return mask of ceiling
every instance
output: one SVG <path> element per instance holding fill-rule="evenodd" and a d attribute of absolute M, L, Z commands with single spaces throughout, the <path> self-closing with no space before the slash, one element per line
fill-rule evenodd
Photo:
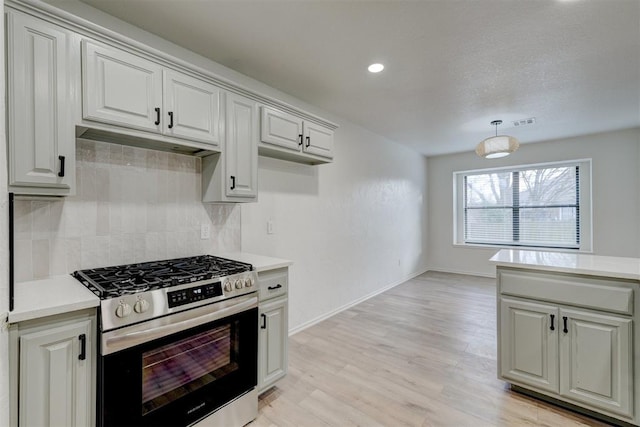
<path fill-rule="evenodd" d="M 269 85 L 427 155 L 433 155 L 473 150 L 479 141 L 493 134 L 492 120 L 503 119 L 499 132 L 511 135 L 526 143 L 640 126 L 640 0 L 425 0 L 421 1 L 313 0 L 82 0 L 88 4 Z M 367 65 L 380 61 L 387 67 L 379 74 L 368 73 Z M 510 122 L 535 116 L 536 124 L 516 127 Z"/>

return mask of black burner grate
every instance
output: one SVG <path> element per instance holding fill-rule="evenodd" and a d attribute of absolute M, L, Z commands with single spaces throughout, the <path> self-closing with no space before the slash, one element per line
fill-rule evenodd
<path fill-rule="evenodd" d="M 72 275 L 98 296 L 103 299 L 167 287 L 195 282 L 245 272 L 252 270 L 251 264 L 244 263 L 223 258 L 207 255 L 116 266 L 75 271 Z"/>

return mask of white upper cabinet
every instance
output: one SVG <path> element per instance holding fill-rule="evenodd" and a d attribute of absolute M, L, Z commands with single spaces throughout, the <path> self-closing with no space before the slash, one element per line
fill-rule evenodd
<path fill-rule="evenodd" d="M 17 194 L 69 195 L 75 194 L 75 142 L 72 123 L 72 107 L 75 96 L 74 76 L 76 76 L 77 55 L 74 62 L 73 34 L 52 24 L 15 12 L 7 12 L 7 79 L 8 103 L 7 110 L 9 169 L 9 189 Z"/>
<path fill-rule="evenodd" d="M 166 114 L 162 120 L 166 120 L 165 133 L 170 135 L 218 145 L 220 141 L 219 119 L 220 115 L 221 90 L 213 85 L 186 75 L 169 70 L 164 70 L 164 110 Z"/>
<path fill-rule="evenodd" d="M 334 133 L 332 129 L 296 116 L 270 107 L 262 106 L 261 111 L 260 141 L 259 152 L 263 155 L 312 164 L 327 163 L 332 161 L 333 157 Z"/>
<path fill-rule="evenodd" d="M 82 41 L 83 118 L 137 129 L 157 132 L 161 132 L 160 111 L 162 104 L 162 67 L 152 62 L 125 52 L 85 40 Z"/>
<path fill-rule="evenodd" d="M 304 135 L 303 152 L 331 159 L 333 158 L 333 145 L 334 135 L 333 130 L 324 127 L 311 122 L 304 122 Z"/>
<path fill-rule="evenodd" d="M 292 150 L 299 151 L 303 140 L 303 120 L 290 114 L 267 107 L 261 107 L 261 142 L 271 144 Z"/>
<path fill-rule="evenodd" d="M 257 200 L 258 170 L 257 166 L 259 129 L 258 128 L 258 107 L 256 102 L 248 98 L 236 94 L 226 93 L 225 98 L 223 143 L 222 153 L 207 156 L 202 158 L 202 185 L 204 202 L 252 202 Z"/>
<path fill-rule="evenodd" d="M 258 138 L 257 119 L 257 106 L 256 102 L 244 97 L 233 94 L 227 94 L 226 103 L 226 134 L 225 159 L 229 184 L 226 192 L 228 197 L 246 197 L 255 198 L 257 194 L 257 142 Z"/>
<path fill-rule="evenodd" d="M 82 41 L 82 51 L 83 119 L 121 126 L 154 133 L 216 145 L 220 144 L 220 89 L 209 83 L 163 67 L 151 61 L 118 49 L 87 40 Z"/>

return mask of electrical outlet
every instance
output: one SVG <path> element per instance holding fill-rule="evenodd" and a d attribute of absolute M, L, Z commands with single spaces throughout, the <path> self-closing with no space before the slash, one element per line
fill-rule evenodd
<path fill-rule="evenodd" d="M 201 225 L 201 234 L 200 236 L 201 240 L 205 240 L 210 238 L 210 225 L 205 223 L 204 223 L 202 224 Z"/>
<path fill-rule="evenodd" d="M 270 220 L 268 221 L 267 222 L 267 234 L 275 234 L 275 230 L 274 221 Z"/>

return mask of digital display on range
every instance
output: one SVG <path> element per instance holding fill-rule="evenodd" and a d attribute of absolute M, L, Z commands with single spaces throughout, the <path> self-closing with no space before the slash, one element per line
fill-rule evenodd
<path fill-rule="evenodd" d="M 169 308 L 183 305 L 223 295 L 221 283 L 218 282 L 208 284 L 175 291 L 170 291 L 167 293 L 168 299 L 168 304 Z"/>

